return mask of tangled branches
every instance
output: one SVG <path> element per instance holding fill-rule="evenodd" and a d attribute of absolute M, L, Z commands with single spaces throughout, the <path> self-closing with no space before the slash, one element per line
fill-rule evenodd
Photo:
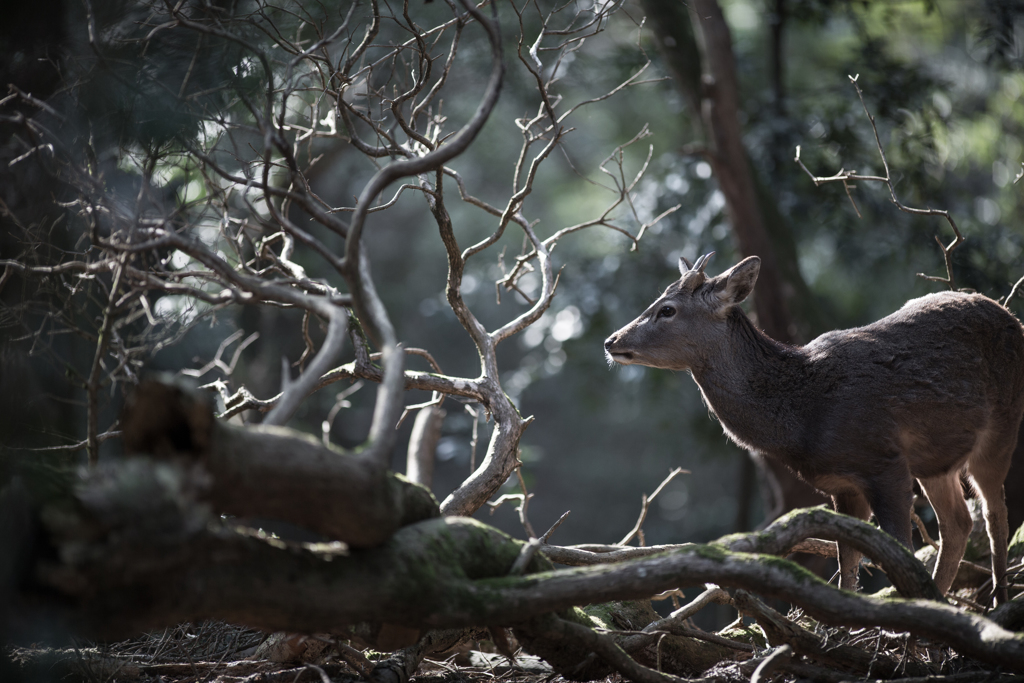
<path fill-rule="evenodd" d="M 15 89 L 4 101 L 4 125 L 14 132 L 8 166 L 44 175 L 63 200 L 33 214 L 24 206 L 7 207 L 6 216 L 18 228 L 22 249 L 0 260 L 30 355 L 47 348 L 68 370 L 73 397 L 83 396 L 85 435 L 63 448 L 87 447 L 89 463 L 97 464 L 101 442 L 121 436 L 114 411 L 154 354 L 176 343 L 203 321 L 238 321 L 244 310 L 282 309 L 303 311 L 301 374 L 284 366 L 278 395 L 260 397 L 235 371 L 243 346 L 257 348 L 273 341 L 246 333 L 230 364 L 219 360 L 241 330 L 221 325 L 218 355 L 198 369 L 174 368 L 203 380 L 220 398 L 220 414 L 269 425 L 286 425 L 313 392 L 341 379 L 380 383 L 368 436 L 359 456 L 386 468 L 409 387 L 478 404 L 495 423 L 486 454 L 470 478 L 442 504 L 446 514 L 468 514 L 481 506 L 516 467 L 518 442 L 530 419 L 520 416 L 499 382 L 497 346 L 537 322 L 554 300 L 558 276 L 551 252 L 562 237 L 600 225 L 628 236 L 634 247 L 645 230 L 664 215 L 641 221 L 630 198 L 647 165 L 627 178 L 624 153 L 649 134 L 646 128 L 614 150 L 598 168 L 612 180 L 609 203 L 595 218 L 542 235 L 527 203 L 542 167 L 563 144 L 580 112 L 641 83 L 649 61 L 609 91 L 571 103 L 559 92 L 560 80 L 584 42 L 602 33 L 622 3 L 546 6 L 530 2 L 505 8 L 463 0 L 434 8 L 353 4 L 342 16 L 319 15 L 297 3 L 220 7 L 146 0 L 134 4 L 126 17 L 112 19 L 88 9 L 88 51 L 73 63 L 81 80 L 54 104 Z M 405 194 L 419 195 L 448 255 L 447 301 L 480 356 L 478 377 L 457 377 L 406 370 L 398 334 L 372 274 L 366 239 L 390 221 Z M 522 143 L 514 159 L 507 200 L 497 205 L 474 196 L 474 187 L 452 163 L 474 143 L 495 111 L 508 71 L 515 67 L 531 82 L 536 114 L 513 121 Z M 510 224 L 522 232 L 523 249 L 496 284 L 524 299 L 526 309 L 488 330 L 462 296 L 466 263 L 498 250 Z M 95 89 L 109 80 L 123 87 L 137 107 L 165 106 L 168 116 L 83 136 L 103 107 L 92 102 Z M 493 223 L 487 235 L 464 246 L 468 230 L 453 220 L 446 185 L 458 189 L 458 199 Z M 442 114 L 446 100 L 464 93 L 454 74 L 478 72 L 484 81 L 470 113 Z M 324 181 L 333 158 L 358 181 L 354 205 Z M 79 364 L 52 340 L 67 332 L 76 335 L 92 362 Z M 47 221 L 72 248 L 36 249 Z M 527 274 L 541 279 L 533 298 L 520 284 Z M 131 55 L 145 66 L 134 73 L 124 60 Z M 326 328 L 321 340 L 310 332 L 311 320 Z M 352 362 L 339 365 L 347 346 Z M 84 107 L 86 121 L 74 117 Z"/>

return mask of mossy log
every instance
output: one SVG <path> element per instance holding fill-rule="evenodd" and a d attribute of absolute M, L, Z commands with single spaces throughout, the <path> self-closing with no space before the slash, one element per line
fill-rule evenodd
<path fill-rule="evenodd" d="M 667 589 L 710 582 L 792 602 L 824 623 L 857 626 L 876 625 L 929 637 L 976 659 L 1024 671 L 1024 638 L 980 616 L 963 613 L 948 605 L 922 599 L 876 599 L 836 589 L 794 564 L 777 557 L 734 551 L 719 543 L 696 545 L 625 563 L 555 570 L 543 556 L 533 557 L 524 576 L 507 576 L 525 544 L 469 518 L 433 518 L 405 526 L 376 548 L 346 548 L 340 544 L 290 544 L 234 527 L 196 499 L 195 468 L 138 457 L 94 472 L 76 488 L 73 505 L 54 503 L 38 511 L 36 543 L 18 565 L 29 569 L 19 577 L 13 615 L 26 614 L 45 603 L 48 613 L 57 614 L 79 634 L 114 637 L 189 620 L 215 618 L 263 629 L 348 635 L 355 624 L 375 624 L 362 632 L 370 638 L 388 636 L 392 647 L 409 644 L 428 629 L 492 626 L 512 626 L 522 642 L 529 642 L 537 618 L 591 603 L 641 599 Z M 736 536 L 726 538 L 730 546 L 739 544 Z M 827 511 L 812 511 L 812 521 Z"/>

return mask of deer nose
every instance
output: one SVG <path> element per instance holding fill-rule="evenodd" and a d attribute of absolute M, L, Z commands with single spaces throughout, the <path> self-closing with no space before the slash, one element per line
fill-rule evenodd
<path fill-rule="evenodd" d="M 604 348 L 609 351 L 610 351 L 615 341 L 615 336 L 613 335 L 606 340 L 604 344 Z"/>

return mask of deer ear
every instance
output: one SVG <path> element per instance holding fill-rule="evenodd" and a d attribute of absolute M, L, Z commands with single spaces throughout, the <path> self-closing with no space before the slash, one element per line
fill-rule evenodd
<path fill-rule="evenodd" d="M 680 255 L 678 264 L 681 275 L 684 275 L 692 269 L 692 264 L 684 257 Z"/>
<path fill-rule="evenodd" d="M 760 269 L 760 258 L 756 256 L 750 256 L 717 277 L 718 282 L 715 291 L 722 304 L 726 306 L 737 304 L 745 300 L 753 290 Z"/>

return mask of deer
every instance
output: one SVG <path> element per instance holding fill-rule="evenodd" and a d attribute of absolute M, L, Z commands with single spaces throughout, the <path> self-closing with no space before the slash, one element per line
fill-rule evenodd
<path fill-rule="evenodd" d="M 951 589 L 973 525 L 960 477 L 964 474 L 980 498 L 991 550 L 991 573 L 997 603 L 1005 602 L 1008 526 L 1003 486 L 1011 461 L 1024 408 L 1024 328 L 1015 316 L 997 302 L 981 294 L 946 291 L 912 299 L 895 313 L 863 327 L 827 332 L 801 347 L 775 341 L 756 327 L 739 305 L 752 293 L 760 268 L 760 258 L 751 255 L 714 278 L 703 273 L 713 252 L 691 264 L 684 257 L 679 260 L 680 279 L 668 287 L 641 315 L 606 339 L 604 346 L 609 363 L 690 372 L 705 402 L 730 439 L 743 448 L 777 459 L 832 500 L 835 511 L 867 521 L 873 511 L 878 526 L 912 551 L 913 482 L 916 478 L 938 519 L 940 547 L 932 578 L 943 596 Z M 840 589 L 858 590 L 861 553 L 840 542 L 838 550 Z"/>

